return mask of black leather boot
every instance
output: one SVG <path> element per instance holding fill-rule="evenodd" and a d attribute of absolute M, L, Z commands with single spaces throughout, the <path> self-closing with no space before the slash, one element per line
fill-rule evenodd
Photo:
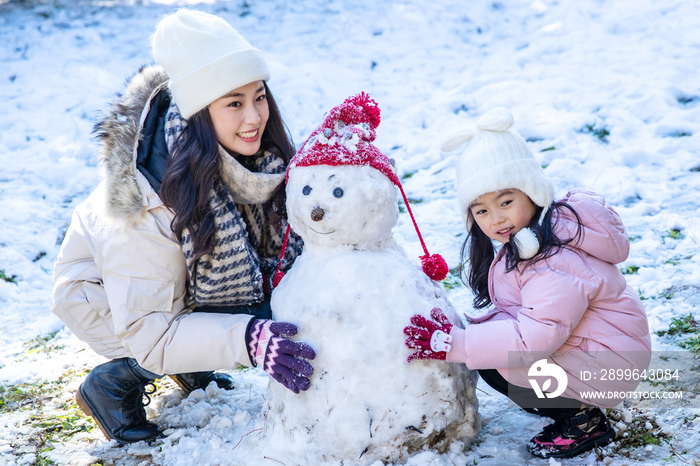
<path fill-rule="evenodd" d="M 149 379 L 133 368 L 129 358 L 123 358 L 110 361 L 94 368 L 80 386 L 76 396 L 77 403 L 84 412 L 92 417 L 108 439 L 113 439 L 122 444 L 127 444 L 155 438 L 161 433 L 160 428 L 154 423 L 147 421 L 143 400 L 144 394 L 150 403 L 149 395 L 156 390 L 146 391 L 145 386 L 153 383 L 154 379 Z"/>
<path fill-rule="evenodd" d="M 202 389 L 206 389 L 210 382 L 214 381 L 220 389 L 231 390 L 234 388 L 234 382 L 232 377 L 224 373 L 207 371 L 209 372 L 200 372 L 186 373 L 170 375 L 171 379 L 177 383 L 187 396 L 193 391 L 200 388 Z"/>

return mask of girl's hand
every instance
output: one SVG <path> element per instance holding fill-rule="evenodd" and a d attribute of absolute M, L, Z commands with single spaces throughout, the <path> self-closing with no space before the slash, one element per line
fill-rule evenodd
<path fill-rule="evenodd" d="M 451 343 L 453 338 L 449 335 L 453 326 L 449 321 L 440 308 L 433 308 L 431 311 L 431 316 L 436 322 L 429 320 L 422 316 L 417 314 L 411 318 L 412 325 L 405 327 L 404 332 L 408 337 L 405 341 L 407 347 L 419 350 L 409 355 L 407 359 L 409 363 L 415 359 L 424 360 L 432 359 L 439 360 L 445 360 L 447 352 L 451 350 Z"/>
<path fill-rule="evenodd" d="M 301 391 L 309 390 L 310 384 L 310 378 L 314 371 L 308 360 L 314 359 L 316 355 L 313 349 L 305 343 L 287 339 L 297 334 L 298 330 L 294 324 L 263 319 L 254 319 L 248 329 L 246 339 L 251 361 L 254 365 L 258 365 L 273 378 L 290 390 L 297 394 Z"/>

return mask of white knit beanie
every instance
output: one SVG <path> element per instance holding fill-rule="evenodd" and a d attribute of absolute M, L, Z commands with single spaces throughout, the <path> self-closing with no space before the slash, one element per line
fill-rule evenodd
<path fill-rule="evenodd" d="M 506 109 L 498 107 L 491 110 L 478 119 L 476 126 L 468 126 L 447 140 L 442 147 L 443 151 L 452 151 L 465 142 L 469 142 L 467 148 L 459 157 L 456 168 L 457 189 L 461 212 L 466 221 L 467 231 L 470 231 L 474 220 L 469 207 L 478 197 L 491 192 L 514 188 L 523 192 L 538 206 L 544 208 L 540 217 L 540 224 L 553 200 L 554 188 L 552 181 L 548 178 L 521 136 L 509 130 L 514 122 L 512 114 Z M 530 233 L 524 229 L 515 237 L 522 243 L 528 243 L 532 246 L 532 238 L 524 238 Z M 521 251 L 521 257 L 526 259 L 535 255 L 536 251 Z"/>
<path fill-rule="evenodd" d="M 230 91 L 259 80 L 266 81 L 270 79 L 269 71 L 260 51 L 254 48 L 234 29 L 223 18 L 199 11 L 181 9 L 176 12 L 163 18 L 158 25 L 152 39 L 152 47 L 155 60 L 164 68 L 170 79 L 169 86 L 172 96 L 185 120 Z"/>

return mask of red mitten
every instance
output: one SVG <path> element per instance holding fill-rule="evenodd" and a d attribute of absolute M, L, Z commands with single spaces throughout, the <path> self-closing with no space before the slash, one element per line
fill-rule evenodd
<path fill-rule="evenodd" d="M 432 359 L 439 360 L 445 360 L 447 352 L 451 351 L 451 346 L 452 338 L 449 334 L 453 326 L 444 314 L 440 308 L 433 308 L 431 311 L 431 317 L 436 321 L 431 321 L 420 315 L 416 314 L 411 319 L 412 325 L 405 327 L 404 332 L 408 337 L 404 342 L 409 348 L 418 350 L 409 355 L 407 359 L 409 363 L 415 359 L 424 360 Z"/>

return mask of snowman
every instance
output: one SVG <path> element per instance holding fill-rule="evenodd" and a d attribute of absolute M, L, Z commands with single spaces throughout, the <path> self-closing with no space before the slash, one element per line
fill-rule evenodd
<path fill-rule="evenodd" d="M 271 304 L 275 319 L 296 324 L 300 330 L 299 337 L 317 351 L 310 389 L 297 395 L 278 384 L 270 384 L 266 398 L 264 440 L 265 455 L 288 465 L 336 464 L 369 465 L 378 462 L 404 463 L 412 453 L 428 448 L 443 452 L 471 444 L 481 426 L 475 390 L 477 374 L 461 364 L 436 363 L 429 361 L 406 362 L 410 352 L 404 344 L 403 327 L 415 313 L 428 316 L 432 308 L 440 307 L 454 324 L 462 326 L 442 287 L 434 279 L 443 279 L 448 269 L 440 255 L 430 256 L 421 238 L 425 254 L 422 268 L 408 257 L 391 236 L 398 219 L 398 190 L 411 211 L 391 161 L 372 144 L 381 117 L 375 101 L 362 92 L 330 111 L 288 165 L 287 206 L 290 227 L 304 239 L 304 251 L 273 292 Z"/>

